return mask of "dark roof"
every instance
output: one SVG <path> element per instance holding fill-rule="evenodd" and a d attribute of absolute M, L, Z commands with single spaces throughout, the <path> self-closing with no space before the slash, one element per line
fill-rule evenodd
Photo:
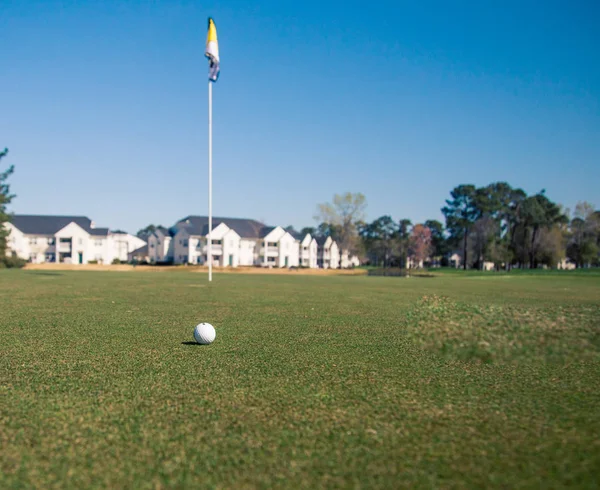
<path fill-rule="evenodd" d="M 147 244 L 129 253 L 129 256 L 134 256 L 132 257 L 139 256 L 144 256 L 148 254 L 148 246 Z"/>
<path fill-rule="evenodd" d="M 275 229 L 275 227 L 271 227 L 265 226 L 260 230 L 259 237 L 259 238 L 263 238 L 266 237 L 269 233 Z"/>
<path fill-rule="evenodd" d="M 172 235 L 169 230 L 161 226 L 159 227 L 158 227 L 149 235 L 153 234 L 157 236 L 158 236 L 162 235 L 163 237 L 167 237 Z"/>
<path fill-rule="evenodd" d="M 285 230 L 292 235 L 296 240 L 302 240 L 305 238 L 306 234 L 302 234 L 298 231 L 293 228 L 292 228 L 288 230 Z"/>
<path fill-rule="evenodd" d="M 318 246 L 323 247 L 327 239 L 327 237 L 316 237 L 316 239 Z"/>
<path fill-rule="evenodd" d="M 231 218 L 213 217 L 213 229 L 217 227 L 219 224 L 223 223 L 238 233 L 243 238 L 256 238 L 260 237 L 261 230 L 266 226 L 258 221 L 249 219 Z M 178 221 L 171 230 L 176 232 L 183 228 L 187 230 L 189 234 L 205 236 L 208 232 L 208 217 L 204 216 L 189 216 Z"/>
<path fill-rule="evenodd" d="M 92 223 L 89 218 L 82 216 L 62 216 L 40 215 L 14 215 L 11 220 L 12 224 L 24 234 L 43 235 L 53 235 L 72 222 L 75 223 L 87 232 L 93 235 L 108 235 L 109 230 L 106 228 L 92 228 Z"/>

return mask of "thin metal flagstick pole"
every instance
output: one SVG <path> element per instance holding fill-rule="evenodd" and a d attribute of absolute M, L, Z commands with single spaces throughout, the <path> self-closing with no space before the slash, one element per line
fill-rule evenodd
<path fill-rule="evenodd" d="M 212 280 L 212 259 L 213 261 L 212 252 L 212 82 L 208 81 L 208 115 L 209 141 L 208 145 L 209 157 L 208 200 L 209 201 L 208 212 L 208 256 L 209 278 L 210 283 Z"/>

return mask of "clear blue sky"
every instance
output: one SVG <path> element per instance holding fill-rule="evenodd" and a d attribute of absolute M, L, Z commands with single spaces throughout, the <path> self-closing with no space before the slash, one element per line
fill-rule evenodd
<path fill-rule="evenodd" d="M 462 183 L 485 184 L 501 179 L 532 193 L 544 188 L 550 198 L 571 208 L 581 199 L 600 206 L 600 3 L 592 1 L 552 1 L 464 2 L 240 1 L 64 1 L 2 0 L 0 7 L 0 146 L 11 149 L 6 161 L 17 167 L 11 183 L 18 196 L 11 209 L 18 213 L 86 214 L 100 225 L 134 231 L 149 223 L 169 225 L 187 214 L 207 214 L 207 62 L 203 56 L 207 16 L 216 18 L 221 54 L 221 78 L 214 88 L 214 214 L 258 218 L 272 224 L 312 225 L 316 203 L 330 200 L 335 192 L 362 192 L 367 196 L 369 220 L 384 214 L 420 221 L 437 217 L 451 188 Z"/>

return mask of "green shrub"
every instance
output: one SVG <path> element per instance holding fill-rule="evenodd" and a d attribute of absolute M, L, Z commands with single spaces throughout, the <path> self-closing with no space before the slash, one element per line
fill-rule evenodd
<path fill-rule="evenodd" d="M 117 265 L 121 264 L 121 260 L 119 258 L 115 258 L 114 260 L 113 258 L 112 265 Z"/>
<path fill-rule="evenodd" d="M 0 268 L 23 268 L 26 264 L 26 260 L 19 258 L 14 252 L 11 256 L 7 256 L 1 259 L 0 260 Z"/>

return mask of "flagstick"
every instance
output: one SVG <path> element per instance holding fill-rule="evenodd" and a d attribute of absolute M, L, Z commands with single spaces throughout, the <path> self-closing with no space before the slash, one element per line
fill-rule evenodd
<path fill-rule="evenodd" d="M 208 193 L 209 205 L 209 210 L 208 212 L 209 216 L 208 249 L 209 275 L 209 282 L 212 282 L 212 82 L 208 81 L 208 113 L 209 143 L 208 147 L 209 149 L 209 189 Z"/>

